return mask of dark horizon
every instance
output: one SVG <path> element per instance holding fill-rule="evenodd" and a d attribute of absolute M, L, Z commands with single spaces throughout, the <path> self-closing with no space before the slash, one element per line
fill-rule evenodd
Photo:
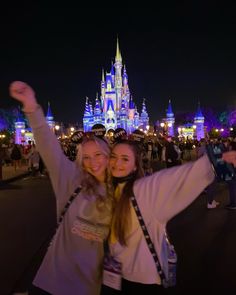
<path fill-rule="evenodd" d="M 127 5 L 125 11 L 118 9 L 117 14 L 120 18 L 116 18 L 115 11 L 112 17 L 108 17 L 109 9 L 99 9 L 95 12 L 83 7 L 79 11 L 69 7 L 50 7 L 46 10 L 38 4 L 32 3 L 27 6 L 6 10 L 1 22 L 3 29 L 0 60 L 1 67 L 0 92 L 1 108 L 8 108 L 19 104 L 9 97 L 8 88 L 10 82 L 16 80 L 22 80 L 32 85 L 36 92 L 39 102 L 46 112 L 48 100 L 51 105 L 52 112 L 56 121 L 69 122 L 82 122 L 86 95 L 94 103 L 97 92 L 100 96 L 100 86 L 102 70 L 109 71 L 116 54 L 116 40 L 118 35 L 123 62 L 126 66 L 131 94 L 140 113 L 144 97 L 151 122 L 164 118 L 169 99 L 171 99 L 173 112 L 196 112 L 199 101 L 202 108 L 212 108 L 219 112 L 236 108 L 236 43 L 235 36 L 236 30 L 233 6 L 221 6 L 206 4 L 183 3 L 169 6 L 165 4 L 159 5 L 155 10 L 151 7 L 134 7 Z M 106 17 L 100 17 L 101 12 Z"/>

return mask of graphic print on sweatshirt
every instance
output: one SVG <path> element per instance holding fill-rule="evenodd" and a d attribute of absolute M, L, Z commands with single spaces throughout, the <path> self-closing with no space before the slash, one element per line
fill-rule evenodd
<path fill-rule="evenodd" d="M 103 242 L 103 241 L 107 235 L 108 231 L 108 227 L 102 224 L 97 223 L 95 224 L 89 221 L 77 216 L 76 218 L 77 218 L 73 223 L 73 225 L 71 229 L 72 234 L 74 234 L 84 238 L 85 239 L 93 241 Z"/>

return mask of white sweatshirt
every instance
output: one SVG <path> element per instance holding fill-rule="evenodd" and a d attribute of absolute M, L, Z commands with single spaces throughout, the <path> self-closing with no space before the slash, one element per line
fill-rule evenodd
<path fill-rule="evenodd" d="M 167 251 L 164 234 L 167 222 L 191 204 L 201 193 L 214 179 L 214 173 L 211 164 L 206 155 L 196 161 L 179 166 L 159 171 L 150 176 L 141 178 L 134 183 L 134 192 L 138 205 L 152 241 L 155 247 L 160 262 L 166 274 L 167 268 Z M 128 247 L 122 246 L 118 243 L 110 245 L 112 255 L 122 263 L 122 277 L 128 280 L 145 284 L 162 284 L 152 256 L 148 248 L 142 231 L 132 205 L 131 206 L 131 229 L 128 238 Z"/>

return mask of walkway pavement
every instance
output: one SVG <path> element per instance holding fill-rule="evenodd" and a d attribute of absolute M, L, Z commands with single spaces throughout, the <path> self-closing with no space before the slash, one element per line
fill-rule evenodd
<path fill-rule="evenodd" d="M 9 166 L 3 165 L 2 168 L 2 179 L 0 179 L 0 184 L 16 180 L 26 176 L 29 174 L 28 167 L 27 165 L 22 165 L 21 167 L 17 167 L 16 170 L 13 166 Z"/>

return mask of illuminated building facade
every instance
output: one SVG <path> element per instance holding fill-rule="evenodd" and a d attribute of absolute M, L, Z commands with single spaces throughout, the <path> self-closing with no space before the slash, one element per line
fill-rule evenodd
<path fill-rule="evenodd" d="M 183 126 L 179 126 L 178 129 L 178 131 L 179 137 L 192 139 L 194 138 L 198 140 L 200 140 L 203 138 L 205 138 L 205 128 L 204 123 L 205 119 L 202 113 L 200 106 L 200 104 L 198 104 L 198 107 L 194 117 L 194 122 L 192 123 L 188 123 Z"/>
<path fill-rule="evenodd" d="M 24 121 L 19 118 L 18 119 L 17 121 L 16 119 L 15 126 L 15 143 L 18 144 L 24 144 L 25 142 L 25 125 Z"/>
<path fill-rule="evenodd" d="M 24 120 L 21 117 L 19 112 L 18 117 L 15 123 L 15 143 L 17 144 L 21 144 L 25 145 L 28 144 L 28 141 L 33 141 L 34 143 L 34 137 L 31 128 L 26 128 Z M 48 108 L 46 118 L 47 123 L 52 130 L 54 131 L 55 125 L 54 117 L 53 117 L 50 106 L 50 104 L 48 101 Z"/>
<path fill-rule="evenodd" d="M 196 132 L 195 130 L 197 140 L 200 140 L 201 138 L 205 138 L 205 136 L 204 123 L 205 119 L 203 115 L 200 107 L 200 102 L 198 105 L 198 108 L 194 118 L 194 124 L 196 127 Z"/>
<path fill-rule="evenodd" d="M 102 71 L 101 91 L 100 100 L 97 95 L 95 102 L 95 106 L 93 107 L 91 102 L 86 97 L 85 110 L 83 120 L 83 127 L 85 132 L 90 131 L 93 125 L 98 124 L 104 125 L 107 131 L 111 129 L 124 128 L 128 134 L 139 128 L 146 129 L 149 124 L 149 117 L 146 108 L 145 99 L 143 99 L 141 114 L 140 115 L 130 93 L 128 82 L 128 77 L 125 65 L 122 64 L 122 58 L 120 53 L 118 39 L 117 44 L 115 62 L 111 67 L 111 71 L 106 73 L 104 77 L 104 71 Z"/>

